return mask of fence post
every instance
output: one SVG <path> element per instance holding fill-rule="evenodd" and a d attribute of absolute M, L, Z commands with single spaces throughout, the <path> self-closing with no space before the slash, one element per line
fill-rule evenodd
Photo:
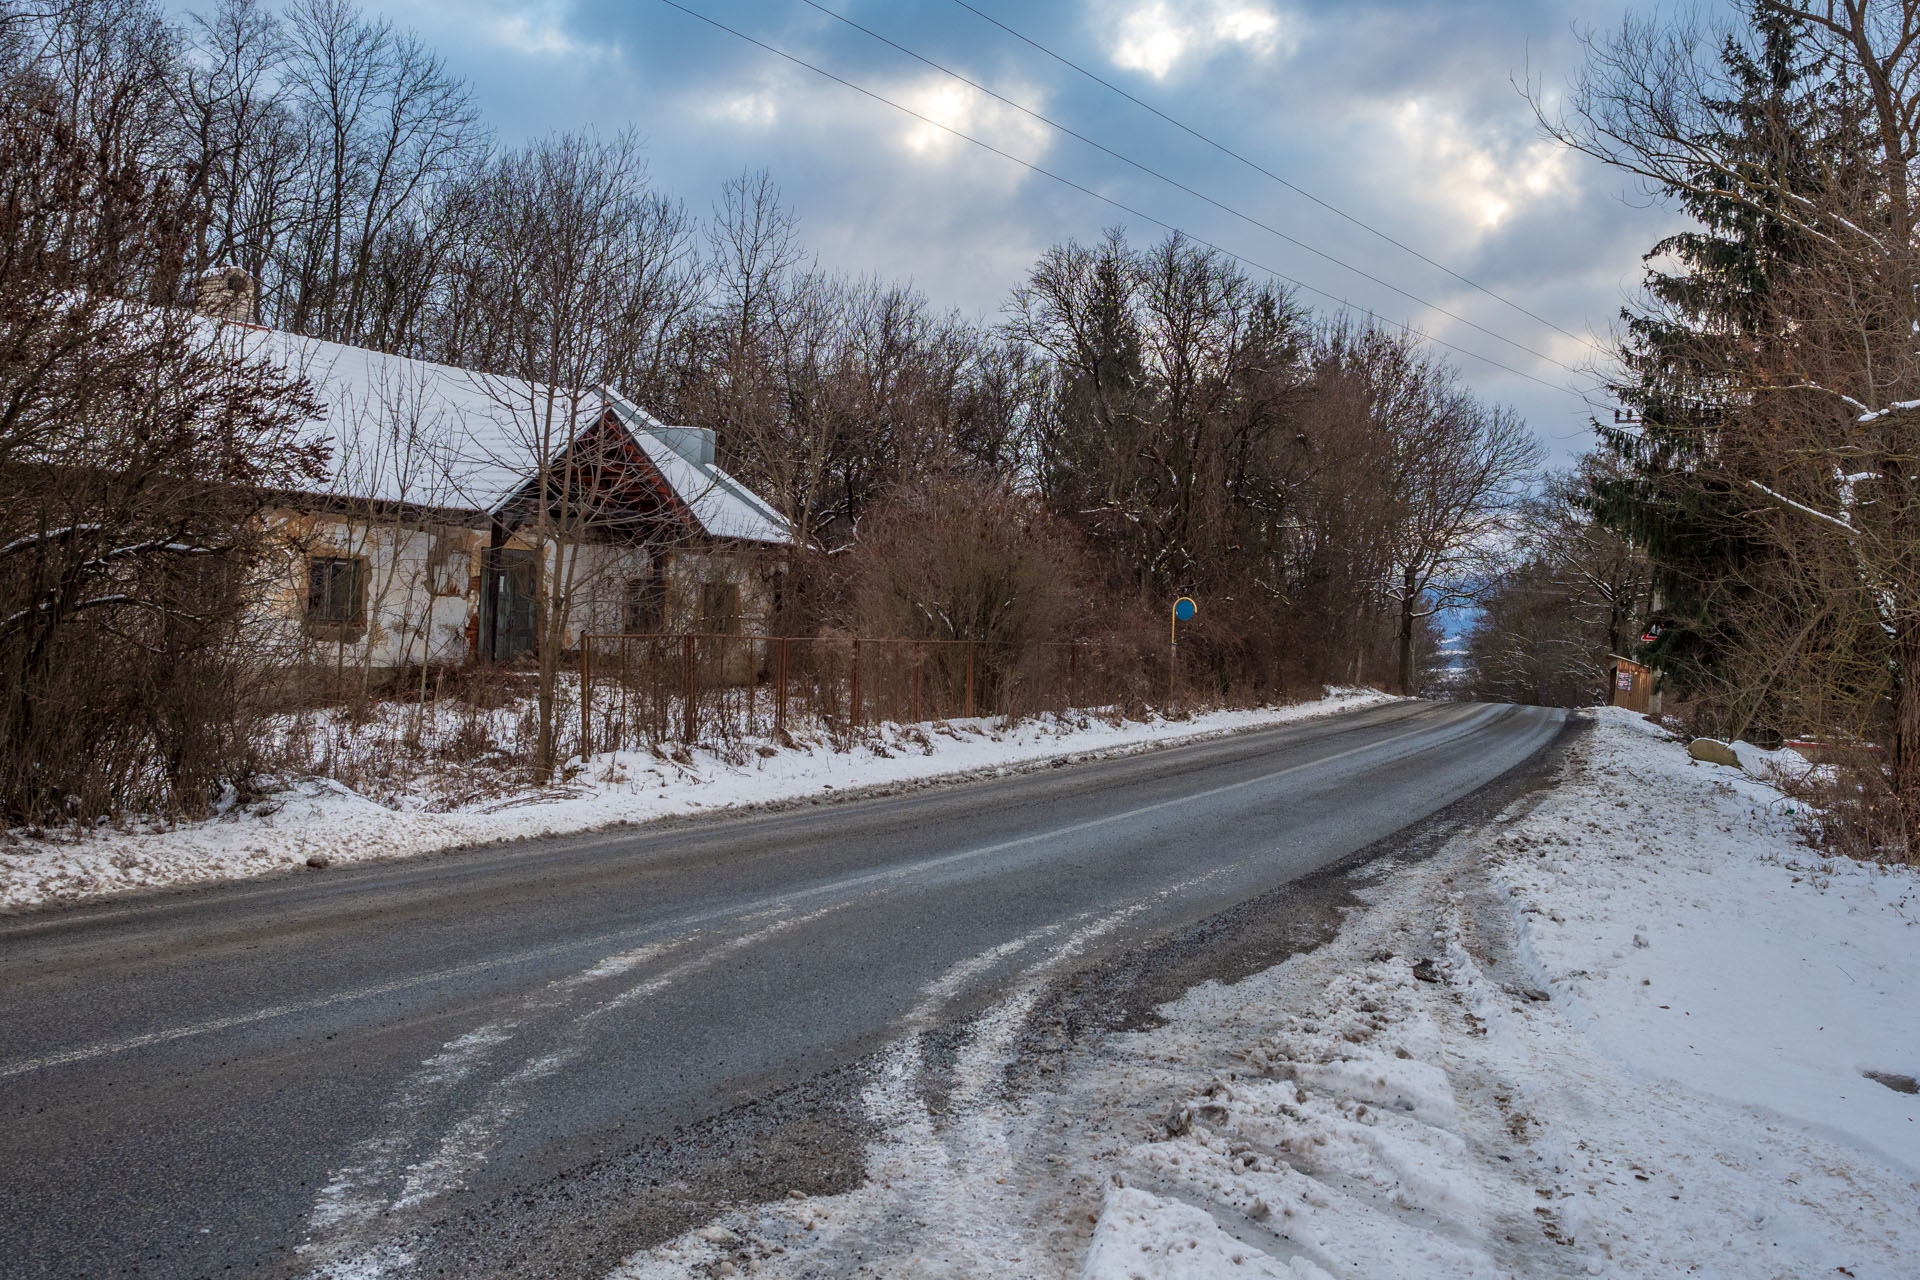
<path fill-rule="evenodd" d="M 634 694 L 629 639 L 623 634 L 620 643 L 619 687 L 620 693 L 618 728 L 615 734 L 616 749 L 627 740 L 626 735 L 632 732 Z M 637 734 L 634 745 L 638 745 Z"/>
<path fill-rule="evenodd" d="M 921 699 L 924 658 L 924 646 L 916 646 L 914 658 L 912 697 L 912 721 L 917 724 L 922 720 L 921 712 L 922 708 Z"/>
<path fill-rule="evenodd" d="M 787 637 L 781 637 L 777 642 L 775 661 L 775 725 L 776 733 L 783 732 L 786 727 L 787 699 L 787 680 L 789 653 Z"/>
<path fill-rule="evenodd" d="M 581 637 L 580 660 L 580 696 L 582 741 L 580 751 L 583 767 L 587 764 L 592 753 L 590 697 L 591 666 L 590 661 L 591 637 L 583 631 Z"/>
<path fill-rule="evenodd" d="M 697 658 L 696 638 L 689 633 L 683 639 L 683 742 L 690 746 L 696 740 L 697 724 L 697 700 L 698 692 L 696 666 Z"/>
<path fill-rule="evenodd" d="M 965 718 L 974 718 L 976 713 L 975 708 L 975 648 L 970 643 L 967 650 L 967 661 L 965 681 Z"/>
<path fill-rule="evenodd" d="M 849 729 L 858 728 L 860 713 L 860 663 L 861 641 L 857 637 L 852 642 L 851 677 L 851 693 L 849 711 Z"/>
<path fill-rule="evenodd" d="M 1069 641 L 1068 648 L 1068 689 L 1067 710 L 1072 711 L 1077 705 L 1077 646 Z"/>
<path fill-rule="evenodd" d="M 648 664 L 651 696 L 648 709 L 648 727 L 652 742 L 657 743 L 665 740 L 667 731 L 663 681 L 664 651 L 660 637 L 656 635 L 649 639 L 649 651 Z"/>

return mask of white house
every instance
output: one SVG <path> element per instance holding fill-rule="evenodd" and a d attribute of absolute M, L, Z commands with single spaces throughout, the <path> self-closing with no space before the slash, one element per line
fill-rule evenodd
<path fill-rule="evenodd" d="M 662 423 L 609 387 L 568 392 L 227 321 L 221 331 L 312 381 L 325 413 L 311 429 L 329 447 L 331 475 L 311 491 L 283 495 L 273 517 L 287 534 L 288 562 L 271 596 L 271 622 L 313 662 L 390 669 L 422 663 L 511 660 L 535 649 L 539 593 L 566 616 L 561 646 L 570 650 L 584 632 L 761 632 L 768 622 L 794 533 L 777 511 L 715 463 L 713 432 Z"/>

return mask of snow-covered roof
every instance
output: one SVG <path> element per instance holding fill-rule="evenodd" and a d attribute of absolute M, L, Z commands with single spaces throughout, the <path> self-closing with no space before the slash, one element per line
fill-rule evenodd
<path fill-rule="evenodd" d="M 709 536 L 762 542 L 785 543 L 792 541 L 791 526 L 774 508 L 711 460 L 711 438 L 703 457 L 686 446 L 697 433 L 687 428 L 670 428 L 608 388 L 606 402 Z"/>
<path fill-rule="evenodd" d="M 712 461 L 710 434 L 662 423 L 609 388 L 550 394 L 543 385 L 248 326 L 228 325 L 248 354 L 265 356 L 310 380 L 324 408 L 312 431 L 329 445 L 332 471 L 326 492 L 343 497 L 494 513 L 524 488 L 540 458 L 555 458 L 611 409 L 703 532 L 712 537 L 781 544 L 792 542 L 791 527 L 771 506 Z"/>

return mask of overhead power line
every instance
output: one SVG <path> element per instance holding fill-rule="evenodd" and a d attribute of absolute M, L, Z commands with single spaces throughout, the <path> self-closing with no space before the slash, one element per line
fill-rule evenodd
<path fill-rule="evenodd" d="M 1170 115 L 1101 76 L 986 13 L 965 0 L 953 0 L 957 5 L 1016 39 L 1132 103 L 1165 122 L 1320 207 L 1454 279 L 1562 335 L 1604 354 L 1604 349 L 1588 337 L 1576 334 L 1491 288 L 1478 283 L 1380 229 L 1320 197 L 1235 150 Z"/>
<path fill-rule="evenodd" d="M 1535 358 L 1577 375 L 1580 371 L 1558 359 L 1411 292 L 1204 193 L 929 58 L 813 0 L 801 0 L 809 7 L 1043 124 L 1273 236 L 1405 298 Z"/>
<path fill-rule="evenodd" d="M 1268 275 L 1391 328 L 1560 393 L 1572 396 L 1594 408 L 1596 403 L 1577 390 L 1547 380 L 1471 350 L 1418 331 L 1409 324 L 1392 319 L 1193 234 L 1165 220 L 1128 205 L 944 123 L 674 0 L 660 0 L 661 4 L 906 115 L 1145 222 L 1180 235 L 1246 267 Z"/>

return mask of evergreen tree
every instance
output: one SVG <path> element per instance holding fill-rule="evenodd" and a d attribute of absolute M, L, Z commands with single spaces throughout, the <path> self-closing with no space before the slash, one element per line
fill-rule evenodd
<path fill-rule="evenodd" d="M 1646 306 L 1622 312 L 1628 328 L 1623 360 L 1629 375 L 1612 389 L 1638 422 L 1597 427 L 1614 472 L 1596 480 L 1589 500 L 1596 517 L 1642 546 L 1654 564 L 1659 603 L 1653 617 L 1657 636 L 1641 653 L 1683 689 L 1700 690 L 1716 684 L 1769 549 L 1742 513 L 1751 503 L 1724 478 L 1729 473 L 1753 475 L 1748 456 L 1755 426 L 1750 375 L 1791 338 L 1791 319 L 1774 306 L 1773 287 L 1808 250 L 1804 233 L 1726 188 L 1725 176 L 1702 168 L 1700 185 L 1715 194 L 1672 188 L 1668 191 L 1699 225 L 1658 242 L 1647 254 Z M 1847 116 L 1818 60 L 1803 55 L 1801 23 L 1756 0 L 1751 9 L 1753 48 L 1730 36 L 1720 55 L 1735 97 L 1710 104 L 1722 127 L 1700 149 L 1767 180 L 1750 185 L 1776 203 L 1794 192 L 1817 195 L 1824 162 L 1841 143 Z"/>

